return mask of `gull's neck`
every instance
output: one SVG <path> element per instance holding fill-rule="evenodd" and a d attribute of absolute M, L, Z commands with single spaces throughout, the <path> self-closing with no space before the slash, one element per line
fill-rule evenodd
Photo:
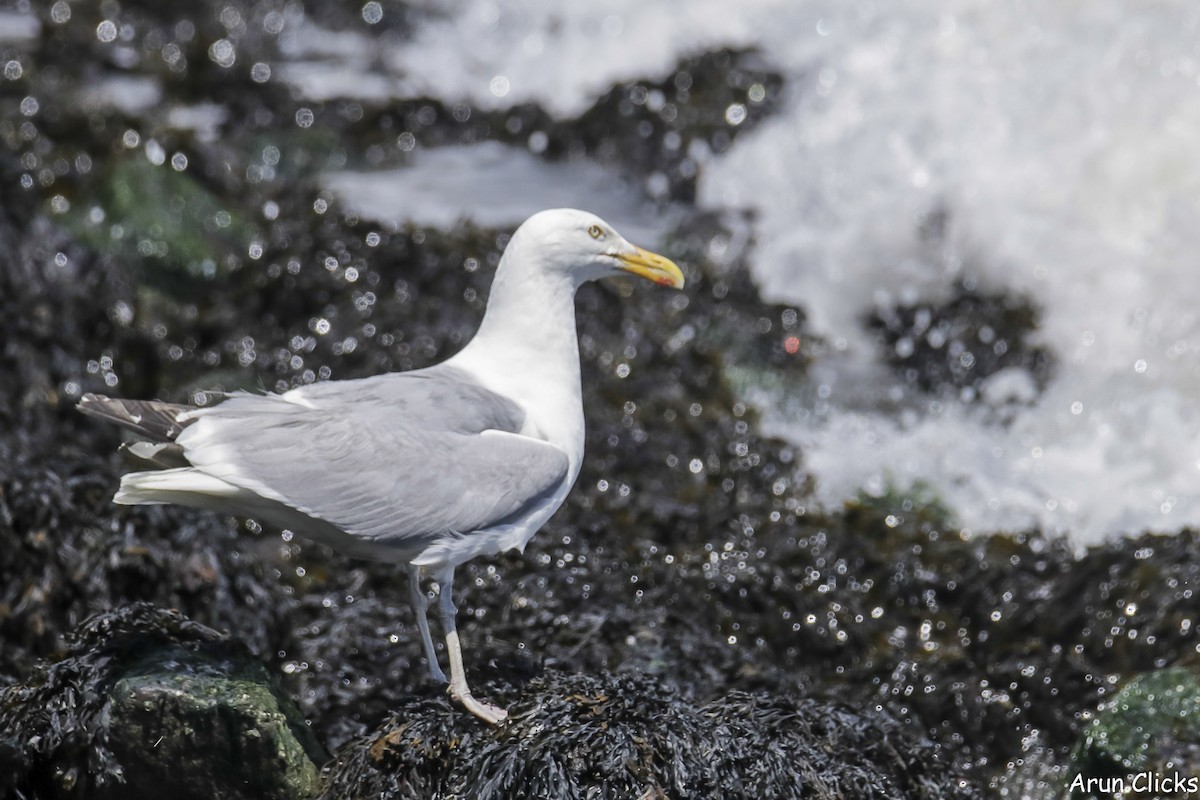
<path fill-rule="evenodd" d="M 564 271 L 542 269 L 536 252 L 532 252 L 518 236 L 513 239 L 500 262 L 480 329 L 468 345 L 452 359 L 453 363 L 474 373 L 490 388 L 518 401 L 528 411 L 527 432 L 547 439 L 567 450 L 576 468 L 582 453 L 583 426 L 578 343 L 575 321 L 575 282 Z"/>
<path fill-rule="evenodd" d="M 546 360 L 570 362 L 578 372 L 578 352 L 574 299 L 576 288 L 568 276 L 550 275 L 533 269 L 511 268 L 502 261 L 490 291 L 487 309 L 476 336 L 468 346 L 492 350 L 495 355 L 502 353 L 526 353 L 538 356 L 537 362 Z"/>

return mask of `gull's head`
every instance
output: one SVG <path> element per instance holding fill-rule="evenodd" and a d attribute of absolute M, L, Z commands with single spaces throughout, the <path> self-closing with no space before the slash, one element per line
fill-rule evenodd
<path fill-rule="evenodd" d="M 626 273 L 635 275 L 662 285 L 680 288 L 684 285 L 684 277 L 679 267 L 671 260 L 630 243 L 610 225 L 594 214 L 573 209 L 554 209 L 537 213 L 524 222 L 515 233 L 509 247 L 520 249 L 522 259 L 528 259 L 544 271 L 564 273 L 578 286 L 587 281 Z"/>

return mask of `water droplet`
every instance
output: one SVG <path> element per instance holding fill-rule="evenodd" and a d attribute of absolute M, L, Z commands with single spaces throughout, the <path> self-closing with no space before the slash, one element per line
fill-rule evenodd
<path fill-rule="evenodd" d="M 163 164 L 166 159 L 166 155 L 165 151 L 159 143 L 155 139 L 151 139 L 146 141 L 145 150 L 147 159 L 154 165 L 159 166 Z"/>
<path fill-rule="evenodd" d="M 227 39 L 219 39 L 210 46 L 208 53 L 211 60 L 223 68 L 229 68 L 236 62 L 236 50 L 232 42 Z"/>
<path fill-rule="evenodd" d="M 380 22 L 383 17 L 383 10 L 381 4 L 374 0 L 363 5 L 362 12 L 362 18 L 369 24 L 374 25 Z"/>

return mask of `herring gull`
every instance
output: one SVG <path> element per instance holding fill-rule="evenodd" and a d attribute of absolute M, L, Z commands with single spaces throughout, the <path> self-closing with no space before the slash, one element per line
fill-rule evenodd
<path fill-rule="evenodd" d="M 178 504 L 256 518 L 326 544 L 349 555 L 404 565 L 410 577 L 410 595 L 431 676 L 444 683 L 427 620 L 428 596 L 419 588 L 422 569 L 435 580 L 450 669 L 449 693 L 460 705 L 491 724 L 503 721 L 507 711 L 473 697 L 466 680 L 452 594 L 454 568 L 475 556 L 523 547 L 561 505 L 579 473 L 584 452 L 584 426 L 574 295 L 583 282 L 627 272 L 676 289 L 683 287 L 684 275 L 672 261 L 631 244 L 597 216 L 571 208 L 536 213 L 516 230 L 499 263 L 479 332 L 460 353 L 432 367 L 359 379 L 313 383 L 279 394 L 229 393 L 202 407 L 84 395 L 79 410 L 129 428 L 145 439 L 124 446 L 146 469 L 124 475 L 114 501 L 123 504 Z"/>

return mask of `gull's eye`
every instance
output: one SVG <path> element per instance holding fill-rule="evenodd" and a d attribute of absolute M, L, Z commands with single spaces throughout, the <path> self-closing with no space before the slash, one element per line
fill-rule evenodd
<path fill-rule="evenodd" d="M 596 225 L 592 225 L 588 228 L 588 232 L 591 237 L 598 240 L 604 238 L 604 231 L 600 226 Z"/>

